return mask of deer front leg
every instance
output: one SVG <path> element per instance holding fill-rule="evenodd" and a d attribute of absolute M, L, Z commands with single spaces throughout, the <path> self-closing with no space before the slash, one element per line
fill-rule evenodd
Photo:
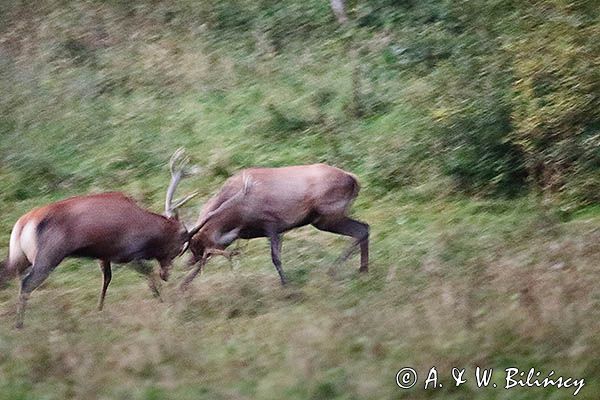
<path fill-rule="evenodd" d="M 284 274 L 282 269 L 282 265 L 280 260 L 281 246 L 281 236 L 277 234 L 271 234 L 270 239 L 271 251 L 272 261 L 279 275 L 282 285 L 286 285 L 287 281 Z"/>
<path fill-rule="evenodd" d="M 201 259 L 196 265 L 190 273 L 185 277 L 180 286 L 180 290 L 183 292 L 188 289 L 189 285 L 192 281 L 201 271 L 203 267 L 206 263 L 210 255 L 210 250 L 205 250 Z"/>
<path fill-rule="evenodd" d="M 230 250 L 209 249 L 208 251 L 207 249 L 208 257 L 215 255 L 219 255 L 225 257 L 229 262 L 230 266 L 230 270 L 233 271 L 233 262 L 232 258 L 240 254 L 240 251 L 235 249 L 230 251 Z"/>
<path fill-rule="evenodd" d="M 219 255 L 223 256 L 229 260 L 230 262 L 232 258 L 232 257 L 240 254 L 240 250 L 231 250 L 233 251 L 214 249 L 211 249 L 207 250 L 207 255 L 210 256 L 215 255 Z"/>
<path fill-rule="evenodd" d="M 133 265 L 134 270 L 143 275 L 147 277 L 149 287 L 154 297 L 158 298 L 159 302 L 163 302 L 160 292 L 161 285 L 158 274 L 154 270 L 151 264 L 143 261 L 139 261 L 134 262 Z"/>
<path fill-rule="evenodd" d="M 103 284 L 99 301 L 98 306 L 98 311 L 102 311 L 104 303 L 106 292 L 110 282 L 111 282 L 112 274 L 110 261 L 104 260 L 100 260 L 100 268 L 103 274 Z"/>

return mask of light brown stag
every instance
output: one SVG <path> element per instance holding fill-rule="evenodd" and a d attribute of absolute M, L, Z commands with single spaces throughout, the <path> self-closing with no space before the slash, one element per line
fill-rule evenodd
<path fill-rule="evenodd" d="M 286 283 L 280 259 L 282 234 L 292 229 L 310 224 L 321 230 L 352 237 L 356 240 L 352 245 L 340 258 L 345 259 L 359 246 L 361 252 L 360 271 L 365 273 L 368 269 L 369 225 L 348 217 L 348 211 L 360 188 L 357 178 L 352 174 L 337 168 L 323 164 L 292 166 L 277 168 L 251 168 L 243 170 L 228 179 L 220 191 L 205 204 L 201 211 L 197 224 L 200 228 L 196 234 L 192 236 L 189 244 L 192 252 L 190 263 L 195 266 L 181 284 L 181 288 L 185 289 L 201 270 L 212 255 L 232 255 L 225 250 L 237 238 L 249 239 L 260 237 L 270 238 L 272 261 L 280 277 L 282 285 Z"/>

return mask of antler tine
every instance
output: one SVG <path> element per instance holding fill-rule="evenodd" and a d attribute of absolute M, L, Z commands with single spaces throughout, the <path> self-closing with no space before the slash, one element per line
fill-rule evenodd
<path fill-rule="evenodd" d="M 178 158 L 180 158 L 184 151 L 184 149 L 182 148 L 178 148 L 173 154 L 170 159 L 169 162 L 169 169 L 172 175 L 174 172 L 174 165 Z"/>
<path fill-rule="evenodd" d="M 197 173 L 198 168 L 194 166 L 188 167 L 190 159 L 185 152 L 185 148 L 181 147 L 174 152 L 169 161 L 169 167 L 171 175 L 171 181 L 167 190 L 167 193 L 165 201 L 165 214 L 169 217 L 176 216 L 176 210 L 198 194 L 198 192 L 189 195 L 184 198 L 177 201 L 173 204 L 173 199 L 176 188 L 181 179 Z"/>
<path fill-rule="evenodd" d="M 185 167 L 189 164 L 189 157 L 185 153 L 185 149 L 182 147 L 175 151 L 171 158 L 169 162 L 169 168 L 172 175 L 173 175 L 177 172 L 181 172 L 182 175 L 186 175 L 185 171 Z"/>
<path fill-rule="evenodd" d="M 177 201 L 176 203 L 171 206 L 173 210 L 174 210 L 180 207 L 199 194 L 199 191 L 196 191 L 188 195 L 184 198 Z"/>

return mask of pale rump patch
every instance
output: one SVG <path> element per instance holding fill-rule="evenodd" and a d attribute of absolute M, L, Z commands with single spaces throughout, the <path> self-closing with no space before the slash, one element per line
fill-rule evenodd
<path fill-rule="evenodd" d="M 26 257 L 22 250 L 19 242 L 19 238 L 21 231 L 21 225 L 20 221 L 17 221 L 12 230 L 10 238 L 9 251 L 9 264 L 13 264 L 18 263 L 21 259 Z"/>
<path fill-rule="evenodd" d="M 19 239 L 20 249 L 24 254 L 29 261 L 33 264 L 35 260 L 37 253 L 37 234 L 36 236 L 37 221 L 33 220 L 29 220 L 25 225 L 22 230 Z M 11 255 L 12 253 L 12 245 L 11 247 Z"/>

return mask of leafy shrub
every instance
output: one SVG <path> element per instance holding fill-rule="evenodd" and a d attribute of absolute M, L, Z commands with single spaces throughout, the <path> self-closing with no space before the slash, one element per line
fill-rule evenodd
<path fill-rule="evenodd" d="M 493 73 L 481 76 L 479 66 L 470 66 L 466 69 L 474 68 L 471 73 L 461 71 L 464 77 L 480 74 L 479 78 L 470 81 L 459 79 L 449 84 L 448 92 L 441 95 L 443 103 L 440 108 L 434 110 L 436 126 L 432 140 L 435 155 L 439 157 L 445 172 L 455 178 L 459 189 L 474 192 L 500 194 L 515 194 L 522 188 L 525 182 L 526 174 L 523 155 L 519 147 L 509 140 L 512 133 L 510 91 L 502 82 L 502 78 Z M 445 75 L 442 79 L 452 79 L 457 76 L 449 77 Z M 444 75 L 443 69 L 439 74 Z"/>
<path fill-rule="evenodd" d="M 415 63 L 427 65 L 416 74 L 426 72 L 433 85 L 432 95 L 426 99 L 425 107 L 430 108 L 435 124 L 430 140 L 433 155 L 441 164 L 444 171 L 455 179 L 458 188 L 469 192 L 515 194 L 529 184 L 544 191 L 561 193 L 584 202 L 597 201 L 597 174 L 599 165 L 600 109 L 600 74 L 593 64 L 600 56 L 600 47 L 597 40 L 600 26 L 588 13 L 591 2 L 584 1 L 572 4 L 537 2 L 527 4 L 481 0 L 477 2 L 456 2 L 437 14 L 435 36 L 428 33 L 428 28 L 410 32 L 417 37 L 401 56 L 413 61 L 405 64 L 405 70 L 413 69 Z M 431 63 L 428 57 L 418 58 L 416 54 L 432 54 L 430 48 L 441 49 L 444 56 Z"/>
<path fill-rule="evenodd" d="M 585 202 L 599 200 L 597 179 L 591 178 L 597 175 L 600 164 L 600 73 L 595 65 L 600 57 L 600 46 L 597 39 L 600 32 L 600 25 L 587 23 L 585 14 L 574 12 L 570 7 L 555 5 L 547 8 L 529 10 L 524 39 L 511 46 L 515 68 L 515 111 L 512 116 L 515 123 L 514 141 L 520 145 L 526 155 L 531 178 L 536 185 L 545 190 L 567 192 Z"/>

